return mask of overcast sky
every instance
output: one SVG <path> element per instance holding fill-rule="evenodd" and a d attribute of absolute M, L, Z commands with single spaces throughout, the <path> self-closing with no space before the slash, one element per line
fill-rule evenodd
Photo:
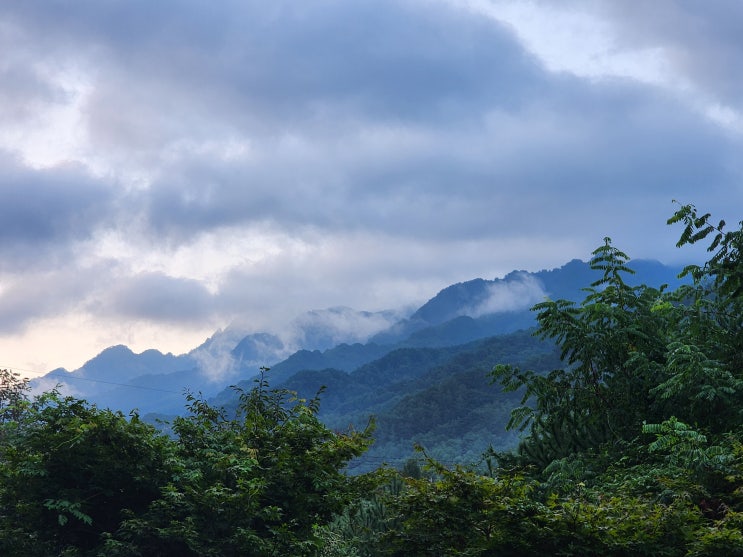
<path fill-rule="evenodd" d="M 305 310 L 342 305 L 373 311 L 424 301 L 449 284 L 478 277 L 494 278 L 515 269 L 535 271 L 589 256 L 606 235 L 631 256 L 677 263 L 693 254 L 673 247 L 680 231 L 665 225 L 677 199 L 735 224 L 743 217 L 743 4 L 737 0 L 628 2 L 624 1 L 354 0 L 163 0 L 21 1 L 0 2 L 0 366 L 39 372 L 62 366 L 72 370 L 107 346 L 123 343 L 138 352 L 150 347 L 181 354 L 235 321 L 248 330 L 271 330 Z"/>

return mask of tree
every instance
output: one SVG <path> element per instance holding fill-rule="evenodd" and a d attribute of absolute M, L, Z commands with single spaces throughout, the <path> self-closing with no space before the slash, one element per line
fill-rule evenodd
<path fill-rule="evenodd" d="M 342 472 L 347 462 L 364 451 L 370 442 L 371 427 L 362 432 L 334 433 L 317 420 L 318 398 L 308 401 L 293 399 L 290 392 L 270 389 L 262 376 L 254 389 L 241 393 L 239 415 L 230 418 L 198 397 L 188 396 L 189 414 L 172 422 L 172 439 L 139 420 L 135 412 L 128 417 L 55 392 L 42 395 L 26 407 L 19 421 L 4 423 L 0 454 L 0 554 L 14 556 L 58 555 L 81 556 L 147 555 L 151 556 L 312 555 L 323 542 L 316 530 L 331 520 L 355 495 L 355 480 Z"/>
<path fill-rule="evenodd" d="M 449 469 L 434 463 L 436 482 L 407 479 L 401 496 L 390 504 L 400 525 L 384 533 L 386 555 L 426 555 L 430 551 L 450 555 L 690 555 L 743 555 L 743 499 L 739 487 L 743 478 L 743 261 L 743 221 L 739 231 L 724 232 L 724 221 L 714 226 L 692 206 L 681 206 L 668 222 L 685 224 L 678 246 L 709 240 L 710 259 L 703 265 L 685 268 L 691 283 L 669 293 L 665 286 L 628 286 L 629 257 L 612 245 L 609 238 L 592 254 L 591 267 L 601 274 L 587 289 L 584 301 L 549 300 L 537 305 L 538 336 L 555 341 L 561 353 L 562 366 L 546 374 L 500 364 L 491 375 L 509 391 L 523 390 L 522 406 L 514 410 L 509 426 L 528 431 L 516 455 L 498 454 L 500 466 L 490 478 L 462 468 Z"/>
<path fill-rule="evenodd" d="M 107 548 L 110 555 L 122 544 L 148 555 L 211 556 L 236 555 L 310 555 L 322 545 L 316 529 L 330 521 L 355 495 L 354 480 L 342 473 L 346 463 L 363 452 L 370 443 L 371 427 L 361 432 L 336 433 L 327 429 L 318 419 L 319 399 L 297 400 L 290 391 L 271 389 L 262 374 L 253 390 L 241 393 L 238 415 L 229 419 L 222 410 L 210 406 L 202 400 L 189 395 L 189 415 L 173 422 L 177 445 L 171 478 L 163 488 L 161 497 L 152 503 L 146 513 L 124 521 L 120 529 L 109 541 Z"/>
<path fill-rule="evenodd" d="M 429 478 L 404 478 L 404 489 L 389 502 L 389 523 L 394 526 L 382 533 L 380 554 L 399 556 L 454 555 L 523 555 L 530 543 L 534 524 L 531 519 L 542 506 L 528 497 L 534 482 L 521 475 L 504 475 L 499 478 L 483 475 L 461 466 L 449 469 L 432 459 L 426 458 Z"/>
<path fill-rule="evenodd" d="M 22 415 L 23 409 L 23 404 L 28 401 L 29 383 L 28 379 L 21 377 L 19 373 L 6 369 L 0 369 L 0 423 L 16 420 Z"/>
<path fill-rule="evenodd" d="M 669 326 L 668 316 L 655 311 L 665 287 L 629 286 L 622 276 L 634 272 L 628 267 L 629 257 L 611 245 L 611 240 L 606 238 L 603 245 L 593 252 L 590 267 L 603 275 L 586 289 L 587 296 L 579 306 L 568 300 L 549 300 L 536 305 L 539 337 L 556 341 L 565 366 L 543 375 L 505 365 L 496 366 L 491 376 L 509 391 L 525 388 L 521 407 L 514 411 L 509 427 L 530 428 L 530 435 L 522 445 L 521 452 L 526 459 L 543 467 L 553 460 L 609 442 L 624 441 L 636 436 L 644 419 L 655 419 L 650 389 L 656 385 L 666 359 L 666 336 Z"/>
<path fill-rule="evenodd" d="M 683 418 L 717 434 L 727 431 L 743 422 L 743 327 L 743 220 L 739 230 L 725 231 L 725 222 L 721 220 L 717 225 L 711 225 L 709 213 L 700 215 L 693 205 L 684 205 L 668 220 L 669 224 L 684 223 L 684 229 L 676 246 L 692 245 L 712 237 L 707 249 L 711 256 L 703 266 L 691 265 L 685 268 L 683 274 L 692 278 L 694 284 L 679 289 L 664 308 L 678 325 L 669 344 L 668 378 L 656 387 L 655 394 L 677 408 L 680 401 L 692 401 L 691 414 Z"/>
<path fill-rule="evenodd" d="M 172 442 L 141 421 L 135 413 L 128 418 L 119 412 L 101 410 L 82 401 L 52 392 L 41 396 L 26 406 L 16 420 L 2 425 L 3 436 L 0 446 L 0 553 L 6 555 L 95 554 L 102 532 L 113 532 L 118 528 L 124 513 L 142 513 L 156 499 L 168 475 L 168 460 L 172 450 Z"/>
<path fill-rule="evenodd" d="M 593 449 L 611 450 L 612 443 L 619 452 L 640 433 L 643 422 L 660 423 L 674 417 L 707 433 L 721 434 L 742 424 L 743 397 L 743 263 L 741 259 L 743 231 L 723 232 L 724 221 L 715 226 L 709 224 L 710 214 L 699 215 L 692 205 L 684 205 L 668 220 L 669 224 L 685 223 L 678 247 L 712 237 L 708 250 L 713 256 L 702 266 L 688 266 L 682 275 L 692 278 L 692 283 L 668 293 L 665 286 L 628 286 L 623 276 L 630 272 L 628 256 L 612 246 L 609 238 L 592 254 L 591 267 L 603 275 L 588 288 L 585 300 L 579 305 L 567 300 L 549 300 L 535 306 L 539 326 L 537 335 L 554 340 L 560 348 L 564 366 L 546 375 L 498 365 L 491 375 L 508 390 L 524 389 L 522 406 L 513 413 L 510 425 L 531 431 L 520 448 L 523 458 L 544 468 L 553 460 Z"/>

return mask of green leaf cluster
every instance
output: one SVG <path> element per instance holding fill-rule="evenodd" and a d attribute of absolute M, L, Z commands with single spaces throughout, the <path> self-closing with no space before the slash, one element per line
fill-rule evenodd
<path fill-rule="evenodd" d="M 331 432 L 317 418 L 318 400 L 297 400 L 287 391 L 270 389 L 262 375 L 255 388 L 240 393 L 239 414 L 228 419 L 224 412 L 189 394 L 188 415 L 174 420 L 170 438 L 142 421 L 135 412 L 129 417 L 51 392 L 26 402 L 17 420 L 3 423 L 0 433 L 0 554 L 11 556 L 137 556 L 312 555 L 321 545 L 317 529 L 331 521 L 356 495 L 355 480 L 342 472 L 348 461 L 364 452 L 370 441 L 370 431 Z"/>

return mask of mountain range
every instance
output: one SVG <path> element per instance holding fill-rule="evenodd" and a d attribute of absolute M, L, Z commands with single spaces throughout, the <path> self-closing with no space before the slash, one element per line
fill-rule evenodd
<path fill-rule="evenodd" d="M 529 308 L 546 298 L 583 300 L 582 289 L 600 277 L 583 261 L 573 260 L 558 268 L 536 272 L 516 271 L 492 280 L 479 278 L 446 287 L 414 311 L 363 312 L 344 307 L 312 311 L 298 317 L 282 331 L 245 333 L 233 327 L 221 330 L 186 354 L 176 355 L 150 350 L 136 354 L 123 345 L 110 347 L 72 372 L 59 368 L 32 383 L 37 391 L 59 384 L 61 390 L 102 406 L 127 412 L 134 408 L 151 418 L 183 413 L 186 391 L 198 394 L 229 410 L 237 405 L 237 393 L 227 385 L 249 388 L 261 367 L 271 367 L 267 376 L 272 386 L 286 387 L 309 399 L 323 386 L 320 417 L 332 428 L 363 427 L 373 414 L 376 418 L 376 443 L 357 466 L 370 467 L 382 461 L 397 462 L 409 457 L 413 443 L 421 443 L 442 461 L 472 461 L 488 447 L 506 448 L 516 443 L 516 435 L 503 429 L 511 408 L 518 402 L 518 394 L 504 394 L 488 382 L 487 373 L 497 363 L 513 363 L 544 372 L 560 364 L 553 346 L 532 336 L 536 316 Z M 678 286 L 681 267 L 670 267 L 655 261 L 635 260 L 630 265 L 635 271 L 627 283 Z"/>

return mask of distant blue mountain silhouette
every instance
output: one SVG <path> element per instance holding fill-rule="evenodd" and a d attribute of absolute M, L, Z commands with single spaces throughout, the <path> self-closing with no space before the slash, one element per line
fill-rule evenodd
<path fill-rule="evenodd" d="M 57 369 L 34 383 L 46 385 L 61 382 L 69 392 L 102 406 L 128 411 L 136 407 L 143 414 L 151 412 L 174 413 L 183 411 L 185 390 L 211 397 L 230 384 L 255 375 L 261 365 L 271 366 L 271 380 L 280 383 L 300 371 L 329 369 L 350 372 L 399 348 L 438 348 L 458 345 L 534 326 L 534 314 L 528 308 L 547 297 L 580 300 L 586 295 L 580 290 L 599 277 L 585 261 L 573 260 L 559 268 L 536 272 L 514 271 L 504 277 L 491 280 L 479 278 L 446 287 L 408 316 L 362 342 L 332 342 L 343 337 L 342 324 L 347 320 L 373 318 L 377 315 L 341 307 L 309 313 L 294 324 L 296 337 L 301 339 L 300 349 L 287 356 L 287 347 L 278 334 L 264 332 L 241 336 L 232 331 L 220 331 L 187 354 L 177 355 L 150 350 L 137 354 L 121 345 L 108 348 L 73 372 Z M 627 278 L 629 284 L 667 285 L 674 289 L 679 283 L 680 266 L 670 267 L 656 261 L 636 260 L 629 264 L 637 273 Z M 395 312 L 388 312 L 378 318 L 387 320 Z M 209 366 L 224 366 L 218 373 Z M 332 322 L 332 328 L 323 329 L 323 324 Z"/>

